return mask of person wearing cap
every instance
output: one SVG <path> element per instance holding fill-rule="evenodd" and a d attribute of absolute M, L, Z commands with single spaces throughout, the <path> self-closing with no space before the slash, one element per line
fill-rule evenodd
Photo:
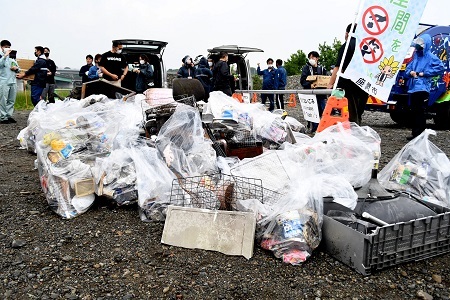
<path fill-rule="evenodd" d="M 444 65 L 440 59 L 430 51 L 431 47 L 431 35 L 425 34 L 416 39 L 415 46 L 415 50 L 412 61 L 407 66 L 405 73 L 405 77 L 407 80 L 408 92 L 411 105 L 411 109 L 413 121 L 411 136 L 407 137 L 407 140 L 411 140 L 418 136 L 425 130 L 426 126 L 425 106 L 429 97 L 432 84 L 432 77 L 444 74 Z"/>
<path fill-rule="evenodd" d="M 342 88 L 345 92 L 345 96 L 348 101 L 349 117 L 349 121 L 361 125 L 362 117 L 368 97 L 368 94 L 351 80 L 340 76 L 338 81 L 337 88 Z M 327 87 L 328 89 L 332 89 L 337 78 L 337 74 L 340 68 L 342 73 L 345 73 L 346 69 L 353 57 L 356 47 L 356 40 L 353 36 L 349 41 L 348 39 L 352 24 L 349 24 L 346 29 L 345 38 L 346 42 L 340 47 L 337 60 Z M 345 49 L 347 43 L 349 43 L 346 55 L 343 58 Z M 353 34 L 356 29 L 356 23 L 353 28 Z"/>
<path fill-rule="evenodd" d="M 273 62 L 274 62 L 272 58 L 270 58 L 266 60 L 267 65 L 267 69 L 261 70 L 260 65 L 260 63 L 257 64 L 257 74 L 263 76 L 263 84 L 262 89 L 265 90 L 273 90 L 274 88 L 275 74 L 275 70 L 273 66 Z M 268 98 L 269 100 L 269 111 L 273 111 L 274 109 L 274 94 L 261 94 L 262 103 L 265 104 L 267 100 Z"/>

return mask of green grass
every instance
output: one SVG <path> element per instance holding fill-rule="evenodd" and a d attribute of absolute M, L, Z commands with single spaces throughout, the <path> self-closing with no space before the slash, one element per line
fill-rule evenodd
<path fill-rule="evenodd" d="M 19 91 L 17 93 L 16 100 L 14 106 L 16 110 L 32 110 L 34 107 L 31 101 L 31 94 L 30 90 L 25 91 L 27 92 Z M 69 90 L 60 90 L 56 89 L 56 94 L 57 94 L 62 98 L 64 98 L 68 96 L 70 92 Z"/>

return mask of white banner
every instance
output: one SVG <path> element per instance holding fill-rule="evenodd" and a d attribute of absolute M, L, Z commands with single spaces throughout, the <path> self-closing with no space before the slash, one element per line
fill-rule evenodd
<path fill-rule="evenodd" d="M 304 115 L 304 119 L 311 122 L 318 123 L 320 122 L 320 118 L 318 108 L 316 95 L 312 94 L 302 94 L 298 94 L 300 105 L 301 103 L 302 110 Z"/>
<path fill-rule="evenodd" d="M 423 12 L 428 0 L 365 0 L 357 17 L 357 26 L 355 34 L 356 42 L 355 53 L 350 63 L 342 77 L 350 79 L 362 89 L 371 95 L 383 101 L 387 101 L 392 87 L 395 83 L 396 76 L 401 66 L 413 39 Z"/>

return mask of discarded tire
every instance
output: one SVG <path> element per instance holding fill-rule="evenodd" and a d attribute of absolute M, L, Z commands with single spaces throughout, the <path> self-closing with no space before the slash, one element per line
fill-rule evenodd
<path fill-rule="evenodd" d="M 173 80 L 173 96 L 175 99 L 179 99 L 183 97 L 195 96 L 196 101 L 204 100 L 205 96 L 205 92 L 203 87 L 199 80 L 193 79 L 181 78 L 177 78 Z"/>

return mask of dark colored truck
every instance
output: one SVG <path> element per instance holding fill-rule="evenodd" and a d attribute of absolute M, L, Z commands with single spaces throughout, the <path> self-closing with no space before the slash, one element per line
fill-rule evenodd
<path fill-rule="evenodd" d="M 450 128 L 450 68 L 449 60 L 450 44 L 450 26 L 440 26 L 421 24 L 415 38 L 428 33 L 432 39 L 432 44 L 431 51 L 444 62 L 445 72 L 440 76 L 434 78 L 426 113 L 428 119 L 433 119 L 436 126 L 440 129 L 446 129 Z M 412 121 L 410 107 L 410 102 L 405 79 L 405 71 L 407 64 L 411 62 L 415 49 L 412 45 L 396 78 L 396 82 L 392 88 L 388 101 L 385 103 L 374 97 L 370 96 L 366 106 L 367 110 L 375 110 L 384 111 L 390 113 L 391 119 L 396 123 L 407 126 L 411 125 Z"/>

